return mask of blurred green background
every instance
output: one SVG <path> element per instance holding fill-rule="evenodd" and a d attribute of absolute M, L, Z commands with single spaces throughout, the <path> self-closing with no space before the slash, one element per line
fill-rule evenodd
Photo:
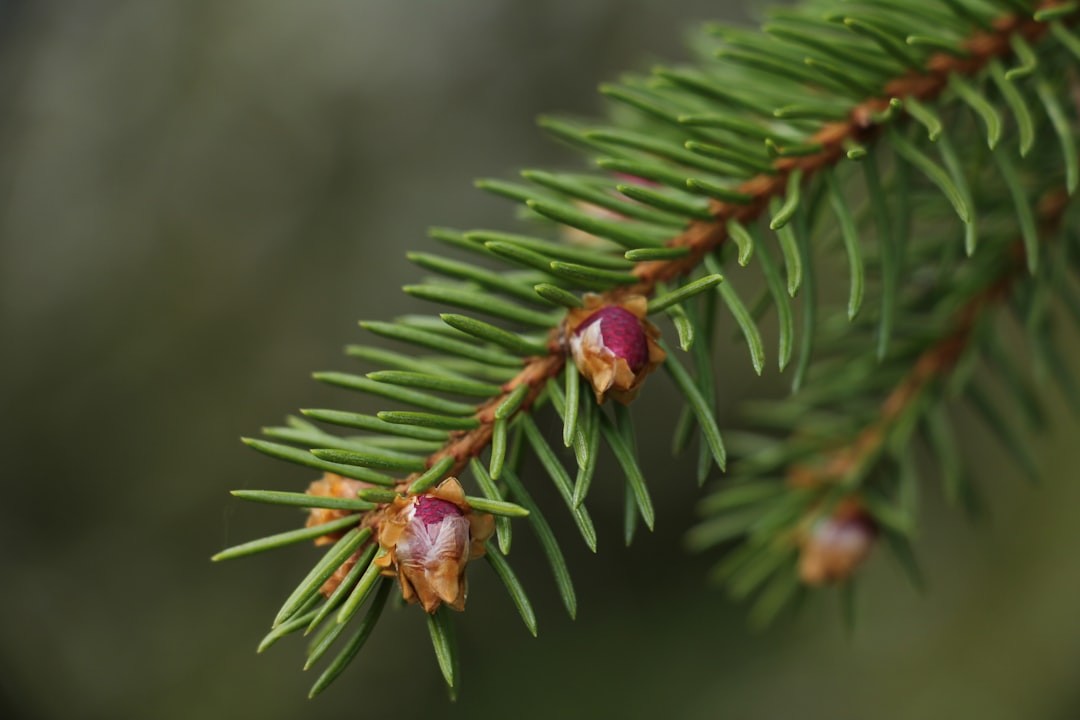
<path fill-rule="evenodd" d="M 596 82 L 684 55 L 679 43 L 693 20 L 748 17 L 746 5 L 699 0 L 407 1 L 188 0 L 0 3 L 0 266 L 4 480 L 0 512 L 0 714 L 5 718 L 496 717 L 822 718 L 1080 718 L 1080 483 L 1076 482 L 1076 424 L 1055 405 L 1055 430 L 1032 441 L 1048 482 L 1028 488 L 982 433 L 968 438 L 990 513 L 977 525 L 944 508 L 931 488 L 918 544 L 930 587 L 920 598 L 885 553 L 874 555 L 860 588 L 861 623 L 853 637 L 845 635 L 832 593 L 824 592 L 797 617 L 761 634 L 747 630 L 744 613 L 704 581 L 712 558 L 688 557 L 679 544 L 698 496 L 689 468 L 668 459 L 668 432 L 674 417 L 664 377 L 651 380 L 638 420 L 658 513 L 657 531 L 621 548 L 621 494 L 602 484 L 591 500 L 602 543 L 595 557 L 568 531 L 562 539 L 581 599 L 578 621 L 567 620 L 529 532 L 516 534 L 514 562 L 540 613 L 540 638 L 529 638 L 497 581 L 480 566 L 458 631 L 465 655 L 461 700 L 449 705 L 416 608 L 387 614 L 357 662 L 323 697 L 308 702 L 300 642 L 291 637 L 260 657 L 253 652 L 280 603 L 316 556 L 308 546 L 215 566 L 207 558 L 227 545 L 294 526 L 290 510 L 244 505 L 226 495 L 233 488 L 303 489 L 313 474 L 256 455 L 237 441 L 299 407 L 378 408 L 310 381 L 313 369 L 356 369 L 339 348 L 362 337 L 354 321 L 428 309 L 396 291 L 422 274 L 402 257 L 407 249 L 431 249 L 426 226 L 509 227 L 510 206 L 471 189 L 472 178 L 576 162 L 537 131 L 532 118 L 542 111 L 601 112 Z M 719 360 L 726 411 L 746 392 L 751 371 L 741 350 Z M 540 500 L 558 517 L 558 500 L 539 483 Z M 754 393 L 779 385 L 769 372 Z"/>

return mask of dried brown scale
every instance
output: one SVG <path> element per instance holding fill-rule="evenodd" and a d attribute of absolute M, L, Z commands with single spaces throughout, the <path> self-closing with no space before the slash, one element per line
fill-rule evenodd
<path fill-rule="evenodd" d="M 345 477 L 331 473 L 325 473 L 320 479 L 311 483 L 306 493 L 315 496 L 345 499 L 355 499 L 361 489 L 376 488 L 373 484 Z M 350 515 L 353 511 L 337 509 L 317 508 L 311 510 L 305 527 L 312 527 L 334 521 Z M 334 543 L 346 534 L 349 530 L 341 530 L 337 532 L 321 536 L 315 540 L 315 545 L 320 546 Z"/>
<path fill-rule="evenodd" d="M 693 248 L 688 256 L 674 260 L 641 262 L 632 271 L 639 279 L 639 283 L 610 290 L 603 296 L 614 303 L 630 294 L 653 295 L 658 283 L 673 281 L 689 273 L 727 239 L 726 222 L 732 219 L 744 223 L 755 221 L 765 211 L 770 199 L 784 195 L 789 174 L 797 168 L 803 172 L 804 183 L 815 171 L 832 166 L 844 156 L 844 144 L 849 140 L 860 143 L 872 140 L 877 129 L 871 118 L 888 108 L 888 100 L 875 96 L 852 108 L 848 121 L 826 123 L 809 141 L 823 145 L 819 153 L 793 158 L 780 158 L 773 162 L 778 174 L 754 176 L 736 189 L 753 197 L 749 204 L 735 204 L 714 200 L 710 206 L 716 221 L 692 221 L 684 231 L 667 242 L 668 246 Z M 994 23 L 995 32 L 978 32 L 962 44 L 971 56 L 962 59 L 946 53 L 935 53 L 927 61 L 925 74 L 912 72 L 886 83 L 884 97 L 914 97 L 921 100 L 932 100 L 946 87 L 950 73 L 972 75 L 979 71 L 992 59 L 1012 54 L 1008 36 L 1016 31 L 1029 41 L 1037 40 L 1047 29 L 1046 24 L 1007 15 Z M 554 378 L 562 369 L 566 356 L 561 326 L 552 331 L 548 344 L 550 356 L 528 358 L 521 373 L 504 385 L 504 393 L 481 405 L 476 415 L 481 427 L 453 434 L 447 444 L 428 458 L 428 468 L 448 454 L 456 458 L 450 474 L 458 473 L 491 442 L 495 409 L 513 389 L 527 382 L 532 388 L 521 409 L 527 409 L 550 378 Z M 1057 3 L 1041 3 L 1040 8 L 1056 7 Z M 415 474 L 402 483 L 406 485 L 419 476 Z"/>

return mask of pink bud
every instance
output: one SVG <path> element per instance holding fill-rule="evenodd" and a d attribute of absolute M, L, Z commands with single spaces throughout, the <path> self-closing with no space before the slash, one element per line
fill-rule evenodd
<path fill-rule="evenodd" d="M 576 357 L 580 352 L 608 353 L 626 361 L 631 371 L 637 373 L 648 363 L 649 357 L 648 341 L 638 318 L 626 309 L 616 305 L 609 305 L 598 310 L 578 326 L 571 341 L 571 347 Z"/>
<path fill-rule="evenodd" d="M 657 342 L 659 330 L 647 320 L 647 299 L 640 295 L 630 295 L 615 303 L 607 302 L 599 296 L 588 294 L 583 298 L 583 307 L 568 311 L 565 329 L 565 342 L 581 375 L 591 384 L 598 403 L 603 403 L 608 397 L 626 405 L 634 399 L 646 377 L 665 359 L 665 354 Z"/>
<path fill-rule="evenodd" d="M 399 564 L 411 567 L 435 570 L 447 559 L 464 563 L 468 559 L 469 543 L 469 523 L 462 510 L 452 503 L 435 497 L 425 495 L 416 498 L 405 529 L 398 540 L 396 548 L 396 558 Z"/>
<path fill-rule="evenodd" d="M 494 519 L 490 514 L 473 512 L 457 479 L 450 477 L 433 490 L 421 496 L 396 496 L 378 521 L 378 541 L 384 552 L 375 558 L 374 563 L 381 568 L 384 575 L 396 575 L 402 588 L 403 599 L 411 603 L 420 603 L 429 614 L 444 603 L 459 611 L 464 609 L 466 593 L 465 570 L 468 561 L 485 555 L 485 544 L 494 532 Z"/>
<path fill-rule="evenodd" d="M 811 585 L 818 585 L 828 582 L 845 581 L 863 561 L 870 552 L 878 531 L 870 518 L 861 513 L 847 516 L 840 515 L 822 519 L 815 523 L 802 543 L 802 553 L 800 561 L 800 574 L 804 582 Z"/>

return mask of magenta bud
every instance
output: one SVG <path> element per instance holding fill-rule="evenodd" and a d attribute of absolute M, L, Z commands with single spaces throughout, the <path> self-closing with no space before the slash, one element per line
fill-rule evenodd
<path fill-rule="evenodd" d="M 632 372 L 637 373 L 645 367 L 649 359 L 649 349 L 647 337 L 642 328 L 641 322 L 634 314 L 619 306 L 609 305 L 598 310 L 579 325 L 574 334 L 575 338 L 582 338 L 586 346 L 593 352 L 609 352 L 616 357 L 624 359 Z"/>

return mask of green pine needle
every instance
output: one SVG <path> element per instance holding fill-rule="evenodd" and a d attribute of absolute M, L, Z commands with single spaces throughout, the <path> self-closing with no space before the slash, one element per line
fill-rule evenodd
<path fill-rule="evenodd" d="M 597 535 L 592 519 L 583 505 L 575 505 L 573 498 L 573 484 L 566 470 L 561 463 L 533 420 L 525 414 L 520 421 L 528 441 L 541 464 L 555 485 L 558 492 L 567 506 L 582 536 L 590 550 L 595 553 L 597 549 Z"/>
<path fill-rule="evenodd" d="M 437 333 L 387 322 L 360 322 L 361 327 L 389 339 L 402 341 L 437 351 L 450 354 L 492 365 L 518 368 L 522 363 L 520 358 L 443 336 Z"/>
<path fill-rule="evenodd" d="M 280 639 L 285 636 L 301 629 L 315 618 L 319 609 L 311 609 L 301 614 L 298 614 L 288 621 L 279 625 L 271 630 L 260 642 L 257 648 L 256 652 L 261 653 L 270 647 Z M 318 597 L 311 600 L 317 601 Z"/>
<path fill-rule="evenodd" d="M 467 496 L 466 500 L 473 509 L 499 516 L 515 518 L 527 517 L 530 512 L 526 509 L 513 503 L 472 496 Z"/>
<path fill-rule="evenodd" d="M 617 191 L 635 201 L 673 213 L 677 213 L 693 220 L 710 221 L 713 217 L 706 204 L 699 201 L 688 194 L 677 195 L 670 193 L 661 192 L 637 185 L 628 185 L 624 184 L 616 186 Z M 673 248 L 652 248 L 657 251 L 665 250 L 670 252 Z"/>
<path fill-rule="evenodd" d="M 552 568 L 557 586 L 564 605 L 571 618 L 576 617 L 577 605 L 576 596 L 565 559 L 550 526 L 531 497 L 513 472 L 508 469 L 504 472 L 504 479 L 513 497 L 529 511 L 528 519 Z"/>
<path fill-rule="evenodd" d="M 398 402 L 437 412 L 442 412 L 446 415 L 472 415 L 476 410 L 476 406 L 445 399 L 392 384 L 380 382 L 346 372 L 313 372 L 311 376 L 316 380 L 350 390 L 354 390 L 394 400 Z"/>
<path fill-rule="evenodd" d="M 298 493 L 275 491 L 249 490 L 233 490 L 231 494 L 242 499 L 263 503 L 285 505 L 306 508 L 321 508 L 360 511 L 369 510 L 375 507 L 373 503 L 358 499 L 319 496 L 305 493 Z"/>
<path fill-rule="evenodd" d="M 921 55 L 913 51 L 905 44 L 887 30 L 873 23 L 851 17 L 842 19 L 843 24 L 850 30 L 871 40 L 880 46 L 883 51 L 902 64 L 913 70 L 921 72 L 923 68 Z"/>
<path fill-rule="evenodd" d="M 406 253 L 409 260 L 426 269 L 450 277 L 474 282 L 488 289 L 534 304 L 540 303 L 528 285 L 508 279 L 503 275 L 493 271 L 484 269 L 471 264 L 430 254 L 428 253 Z"/>
<path fill-rule="evenodd" d="M 644 246 L 660 245 L 671 235 L 670 230 L 628 223 L 603 220 L 597 218 L 587 212 L 548 202 L 530 200 L 527 204 L 529 208 L 541 215 L 596 236 L 609 239 L 628 249 Z"/>
<path fill-rule="evenodd" d="M 684 257 L 690 254 L 690 248 L 682 246 L 680 247 L 648 248 L 641 248 L 627 251 L 624 255 L 627 260 L 631 260 L 637 262 L 658 261 L 671 260 Z"/>
<path fill-rule="evenodd" d="M 699 423 L 706 441 L 718 466 L 723 470 L 726 466 L 726 452 L 709 402 L 703 397 L 686 370 L 674 359 L 674 355 L 669 351 L 664 366 L 680 391 L 686 398 Z"/>
<path fill-rule="evenodd" d="M 405 286 L 403 290 L 409 294 L 422 299 L 443 304 L 447 304 L 490 315 L 510 322 L 542 328 L 550 328 L 557 324 L 561 318 L 558 314 L 544 313 L 521 307 L 512 303 L 493 298 L 491 294 L 435 285 L 426 284 Z"/>
<path fill-rule="evenodd" d="M 947 135 L 943 135 L 938 143 L 938 148 L 950 177 L 957 191 L 967 207 L 975 207 L 974 198 L 961 163 L 956 153 L 951 139 Z M 964 226 L 964 246 L 966 254 L 970 256 L 974 254 L 978 240 L 977 221 L 976 217 L 972 217 Z"/>
<path fill-rule="evenodd" d="M 1021 179 L 1009 155 L 998 149 L 994 154 L 999 170 L 1012 198 L 1021 235 L 1024 244 L 1027 268 L 1032 275 L 1036 273 L 1039 265 L 1040 245 L 1034 214 Z"/>
<path fill-rule="evenodd" d="M 1066 181 L 1066 189 L 1070 195 L 1074 194 L 1080 181 L 1080 158 L 1078 158 L 1076 144 L 1071 124 L 1054 89 L 1046 79 L 1040 77 L 1036 84 L 1036 91 L 1045 109 L 1061 145 Z"/>
<path fill-rule="evenodd" d="M 384 608 L 392 585 L 390 581 L 384 579 L 369 610 L 360 623 L 357 630 L 346 645 L 319 677 L 309 692 L 309 698 L 313 698 L 326 689 L 344 670 L 360 650 L 370 635 L 378 621 Z"/>
<path fill-rule="evenodd" d="M 927 131 L 928 137 L 931 142 L 936 142 L 943 131 L 943 123 L 938 114 L 930 107 L 920 102 L 916 99 L 912 97 L 905 97 L 904 102 L 905 110 L 915 119 L 925 127 Z"/>
<path fill-rule="evenodd" d="M 493 478 L 498 479 L 501 475 L 506 460 L 507 448 L 508 421 L 504 418 L 497 418 L 493 426 L 492 446 L 490 462 L 490 473 Z"/>
<path fill-rule="evenodd" d="M 622 468 L 637 509 L 649 530 L 653 530 L 655 522 L 655 511 L 643 475 L 635 457 L 634 450 L 628 446 L 620 434 L 614 427 L 606 415 L 601 415 L 600 428 L 604 438 Z"/>
<path fill-rule="evenodd" d="M 668 307 L 665 311 L 670 317 L 675 328 L 679 341 L 680 349 L 685 352 L 690 350 L 694 346 L 695 334 L 694 325 L 681 305 L 676 304 Z"/>
<path fill-rule="evenodd" d="M 615 270 L 628 270 L 634 266 L 620 255 L 604 253 L 523 235 L 485 231 L 474 231 L 466 234 L 466 238 L 480 243 L 482 247 L 490 248 L 494 245 L 504 249 L 508 247 L 530 252 L 534 256 L 542 258 L 540 270 L 548 269 L 551 260 L 559 260 Z"/>
<path fill-rule="evenodd" d="M 489 544 L 485 555 L 486 559 L 505 586 L 515 606 L 518 610 L 530 634 L 536 637 L 538 632 L 536 616 L 526 593 L 511 568 L 509 563 L 496 547 Z"/>
<path fill-rule="evenodd" d="M 448 438 L 448 434 L 444 431 L 432 429 L 408 427 L 387 422 L 375 416 L 325 409 L 300 409 L 302 414 L 312 419 L 346 427 L 358 429 L 374 433 L 396 435 L 401 437 L 425 441 L 443 442 Z"/>
<path fill-rule="evenodd" d="M 1034 120 L 1024 98 L 1012 81 L 1019 76 L 1005 72 L 1000 62 L 994 60 L 990 65 L 991 76 L 1009 107 L 1016 122 L 1019 142 L 1019 150 L 1021 157 L 1026 157 L 1033 147 L 1035 140 Z"/>
<path fill-rule="evenodd" d="M 638 278 L 634 274 L 560 261 L 552 261 L 549 266 L 551 271 L 559 277 L 572 281 L 583 281 L 590 284 L 607 286 L 616 285 L 631 285 L 638 282 Z"/>
<path fill-rule="evenodd" d="M 865 268 L 854 218 L 840 187 L 834 173 L 825 173 L 825 180 L 829 196 L 830 205 L 836 217 L 849 264 L 850 286 L 847 313 L 848 321 L 854 320 L 861 308 L 864 296 L 865 276 Z"/>
<path fill-rule="evenodd" d="M 454 456 L 446 456 L 436 462 L 419 476 L 409 487 L 408 494 L 421 494 L 434 487 L 445 478 L 455 463 Z"/>
<path fill-rule="evenodd" d="M 655 298 L 648 303 L 648 313 L 652 314 L 663 311 L 674 305 L 678 304 L 700 293 L 710 289 L 723 282 L 723 277 L 718 274 L 711 274 L 685 284 L 675 290 Z"/>
<path fill-rule="evenodd" d="M 542 283 L 534 286 L 534 292 L 539 296 L 555 304 L 570 308 L 579 308 L 583 305 L 581 300 L 576 295 L 554 285 L 547 283 Z"/>
<path fill-rule="evenodd" d="M 350 515 L 339 519 L 311 527 L 302 528 L 266 537 L 231 547 L 218 553 L 211 557 L 212 561 L 217 562 L 262 552 L 309 540 L 341 530 L 357 524 L 361 520 L 361 515 Z"/>
<path fill-rule="evenodd" d="M 1002 133 L 1002 123 L 1000 115 L 986 97 L 967 81 L 954 74 L 949 78 L 949 87 L 955 93 L 980 117 L 986 126 L 987 142 L 989 148 L 994 149 L 1000 140 Z"/>
<path fill-rule="evenodd" d="M 577 434 L 580 403 L 580 391 L 581 379 L 576 364 L 567 364 L 564 374 L 565 378 L 565 405 L 563 433 L 563 442 L 565 447 L 571 447 Z"/>
<path fill-rule="evenodd" d="M 756 241 L 754 234 L 745 226 L 733 220 L 727 223 L 726 228 L 729 236 L 735 243 L 738 249 L 738 264 L 743 267 L 747 266 L 753 255 Z"/>
<path fill-rule="evenodd" d="M 755 199 L 752 195 L 699 178 L 689 178 L 685 181 L 687 187 L 692 190 L 728 203 L 747 205 L 751 203 Z"/>
<path fill-rule="evenodd" d="M 353 528 L 343 536 L 310 571 L 284 603 L 273 621 L 274 628 L 280 625 L 297 613 L 307 601 L 319 593 L 319 589 L 353 552 L 372 536 L 372 528 Z"/>
<path fill-rule="evenodd" d="M 463 315 L 444 313 L 439 316 L 447 325 L 480 339 L 495 344 L 508 351 L 525 356 L 544 355 L 547 350 L 547 345 L 543 342 L 512 333 L 484 322 Z M 488 397 L 499 394 L 495 392 L 487 395 Z"/>
<path fill-rule="evenodd" d="M 399 457 L 332 449 L 317 449 L 310 450 L 315 457 L 332 463 L 356 466 L 393 472 L 422 472 L 425 468 L 425 462 L 423 458 L 408 459 Z"/>
<path fill-rule="evenodd" d="M 448 606 L 442 605 L 434 612 L 426 616 L 429 631 L 433 647 L 440 670 L 449 688 L 455 688 L 459 669 L 459 661 L 453 622 Z"/>
<path fill-rule="evenodd" d="M 1080 4 L 1073 2 L 1064 2 L 1050 7 L 1037 10 L 1033 16 L 1036 21 L 1043 23 L 1050 22 L 1059 18 L 1066 17 L 1076 12 L 1080 8 Z"/>
<path fill-rule="evenodd" d="M 378 418 L 392 424 L 407 425 L 422 428 L 431 428 L 450 431 L 467 430 L 474 429 L 480 426 L 480 422 L 474 417 L 452 417 L 419 412 L 405 411 L 384 411 L 377 414 Z"/>
<path fill-rule="evenodd" d="M 754 369 L 759 375 L 763 372 L 765 361 L 764 347 L 759 330 L 750 314 L 730 283 L 723 282 L 716 285 L 717 289 L 740 328 L 748 344 Z M 706 258 L 706 266 L 714 275 L 718 274 L 719 264 L 712 258 Z"/>
<path fill-rule="evenodd" d="M 919 150 L 907 139 L 890 127 L 889 141 L 902 158 L 918 169 L 942 191 L 953 206 L 962 222 L 971 223 L 973 219 L 973 211 L 967 199 L 957 186 L 952 177 L 942 168 L 936 164 L 926 155 Z M 997 146 L 996 138 L 990 145 Z"/>
<path fill-rule="evenodd" d="M 779 323 L 778 367 L 781 372 L 786 368 L 792 356 L 794 329 L 794 323 L 790 299 L 786 293 L 777 267 L 774 262 L 768 249 L 762 245 L 758 253 L 759 263 L 768 288 L 776 307 Z"/>
<path fill-rule="evenodd" d="M 1034 73 L 1038 66 L 1037 56 L 1032 48 L 1020 33 L 1014 33 L 1009 37 L 1010 44 L 1020 64 L 1005 73 L 1005 79 L 1011 81 L 1024 78 Z"/>
<path fill-rule="evenodd" d="M 368 373 L 367 378 L 380 382 L 437 391 L 454 394 L 485 398 L 493 397 L 501 393 L 501 388 L 497 385 L 476 381 L 458 379 L 420 373 L 401 371 L 379 371 Z M 443 314 L 444 321 L 449 316 Z"/>
<path fill-rule="evenodd" d="M 529 384 L 520 384 L 511 391 L 505 397 L 496 408 L 494 417 L 498 420 L 505 420 L 514 415 L 523 404 L 530 390 Z"/>
<path fill-rule="evenodd" d="M 242 438 L 243 442 L 250 447 L 270 456 L 315 469 L 340 475 L 350 478 L 381 485 L 393 485 L 394 481 L 392 477 L 368 468 L 346 465 L 320 459 L 308 451 L 302 450 L 288 446 L 250 438 Z"/>

